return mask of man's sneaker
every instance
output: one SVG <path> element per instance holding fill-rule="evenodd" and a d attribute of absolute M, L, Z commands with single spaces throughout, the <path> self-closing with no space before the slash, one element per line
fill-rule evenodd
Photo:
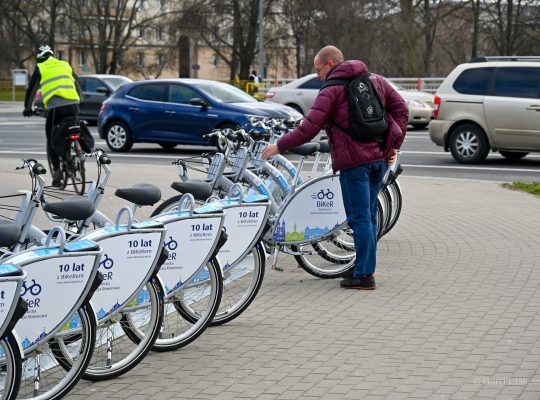
<path fill-rule="evenodd" d="M 376 287 L 375 280 L 373 275 L 364 275 L 358 278 L 353 277 L 344 279 L 339 285 L 343 288 L 351 289 L 370 290 L 374 290 Z"/>
<path fill-rule="evenodd" d="M 52 180 L 52 186 L 60 186 L 62 182 L 62 171 L 59 169 L 55 169 L 52 174 L 53 179 Z"/>

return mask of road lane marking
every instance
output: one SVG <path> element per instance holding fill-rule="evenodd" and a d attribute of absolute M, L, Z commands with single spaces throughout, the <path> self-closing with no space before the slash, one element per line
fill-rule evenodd
<path fill-rule="evenodd" d="M 510 172 L 524 172 L 528 173 L 535 172 L 540 173 L 540 169 L 511 168 L 491 167 L 469 166 L 456 165 L 456 166 L 426 165 L 412 164 L 403 164 L 404 167 L 411 168 L 421 168 L 444 169 L 470 170 L 477 171 L 487 171 Z M 126 158 L 161 159 L 175 160 L 183 157 L 168 155 L 156 155 L 126 154 L 116 154 L 109 154 L 113 160 L 116 158 Z M 0 154 L 16 154 L 45 155 L 47 152 L 39 151 L 30 151 L 20 150 L 16 151 L 4 150 L 0 150 Z M 306 162 L 304 164 L 311 164 L 314 162 Z"/>

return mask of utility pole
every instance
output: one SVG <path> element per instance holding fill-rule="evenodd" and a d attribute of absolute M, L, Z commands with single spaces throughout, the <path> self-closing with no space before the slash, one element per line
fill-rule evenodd
<path fill-rule="evenodd" d="M 259 33 L 259 75 L 262 80 L 265 76 L 265 63 L 264 40 L 264 17 L 263 0 L 258 0 L 258 11 Z"/>

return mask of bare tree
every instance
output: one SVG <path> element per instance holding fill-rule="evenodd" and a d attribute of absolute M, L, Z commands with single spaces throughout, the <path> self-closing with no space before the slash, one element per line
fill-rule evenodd
<path fill-rule="evenodd" d="M 498 0 L 485 3 L 488 19 L 486 26 L 486 30 L 489 35 L 494 46 L 498 54 L 503 55 L 513 55 L 521 49 L 523 45 L 524 34 L 522 22 L 525 1 L 519 0 L 516 1 L 512 0 Z"/>
<path fill-rule="evenodd" d="M 71 0 L 69 5 L 71 22 L 68 34 L 71 43 L 83 50 L 88 50 L 91 55 L 96 73 L 118 73 L 122 67 L 122 61 L 127 50 L 139 44 L 146 45 L 149 38 L 144 35 L 150 35 L 155 27 L 163 22 L 172 13 L 162 8 L 158 4 L 148 5 L 148 1 L 142 0 L 88 0 L 84 2 L 86 6 L 81 8 L 79 0 Z"/>

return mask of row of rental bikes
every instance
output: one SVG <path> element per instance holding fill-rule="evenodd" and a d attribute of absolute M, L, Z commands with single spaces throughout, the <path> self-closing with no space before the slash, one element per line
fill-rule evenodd
<path fill-rule="evenodd" d="M 111 158 L 99 149 L 86 156 L 95 159 L 98 174 L 83 197 L 45 186 L 45 168 L 34 159 L 24 160 L 18 168 L 29 172 L 31 188 L 16 195 L 2 197 L 0 225 L 0 385 L 1 399 L 57 399 L 66 395 L 81 378 L 94 381 L 112 379 L 130 371 L 151 351 L 161 352 L 177 350 L 192 342 L 209 326 L 224 324 L 238 317 L 254 300 L 263 281 L 267 259 L 273 254 L 272 268 L 279 271 L 278 253 L 292 254 L 302 269 L 319 278 L 336 278 L 354 265 L 354 249 L 352 235 L 346 224 L 338 176 L 331 173 L 327 141 L 307 143 L 292 150 L 296 155 L 294 163 L 280 154 L 268 162 L 261 159 L 262 148 L 292 127 L 282 120 L 253 121 L 251 130 L 217 130 L 209 134 L 218 145 L 219 152 L 174 161 L 180 179 L 170 185 L 180 194 L 161 202 L 161 189 L 148 183 L 116 190 L 115 194 L 127 203 L 112 219 L 98 210 L 111 173 Z M 397 178 L 401 170 L 397 162 L 389 171 L 379 196 L 379 237 L 383 236 L 395 225 L 401 211 L 402 197 Z M 39 208 L 56 226 L 45 231 L 32 223 Z M 158 205 L 150 218 L 141 221 L 134 218 L 137 208 Z M 200 179 L 189 178 L 196 170 Z"/>

